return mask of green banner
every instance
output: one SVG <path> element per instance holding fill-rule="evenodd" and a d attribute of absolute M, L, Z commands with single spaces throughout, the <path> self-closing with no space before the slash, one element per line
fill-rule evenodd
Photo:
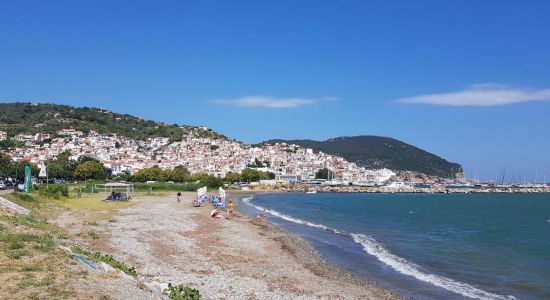
<path fill-rule="evenodd" d="M 32 174 L 31 169 L 28 165 L 24 167 L 25 173 L 24 190 L 24 192 L 30 192 L 31 188 L 31 178 Z"/>

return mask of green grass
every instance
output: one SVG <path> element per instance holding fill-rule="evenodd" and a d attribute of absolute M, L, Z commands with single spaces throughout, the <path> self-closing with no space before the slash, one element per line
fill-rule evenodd
<path fill-rule="evenodd" d="M 34 192 L 28 194 L 17 192 L 4 195 L 5 198 L 15 203 L 28 209 L 36 211 L 42 209 L 40 207 L 52 205 L 70 209 L 83 210 L 103 211 L 104 210 L 114 210 L 129 207 L 133 203 L 130 201 L 126 201 L 108 202 L 104 201 L 106 197 L 103 193 L 99 194 L 82 194 L 82 197 L 78 198 L 74 195 L 70 195 L 69 197 L 62 197 L 58 199 L 47 197 Z"/>
<path fill-rule="evenodd" d="M 164 294 L 168 296 L 169 299 L 174 300 L 200 300 L 201 298 L 199 291 L 190 287 L 182 285 L 174 286 L 173 287 L 171 283 L 169 283 L 167 288 L 163 291 Z"/>
<path fill-rule="evenodd" d="M 100 239 L 100 236 L 96 233 L 92 231 L 88 232 L 88 235 L 94 240 Z"/>
<path fill-rule="evenodd" d="M 42 266 L 37 264 L 29 264 L 22 266 L 21 269 L 24 272 L 35 272 L 42 271 Z"/>
<path fill-rule="evenodd" d="M 86 258 L 96 262 L 104 262 L 116 269 L 121 271 L 128 275 L 135 277 L 137 276 L 136 270 L 132 267 L 130 267 L 124 263 L 119 261 L 115 259 L 110 255 L 105 255 L 98 252 L 91 252 L 87 250 L 82 249 L 75 246 L 70 248 L 72 252 L 83 256 Z"/>
<path fill-rule="evenodd" d="M 18 225 L 26 226 L 30 228 L 41 229 L 48 230 L 46 229 L 51 229 L 52 226 L 44 219 L 38 218 L 33 216 L 21 215 L 10 216 L 8 215 L 1 215 L 0 217 L 0 221 L 5 221 L 20 226 Z"/>

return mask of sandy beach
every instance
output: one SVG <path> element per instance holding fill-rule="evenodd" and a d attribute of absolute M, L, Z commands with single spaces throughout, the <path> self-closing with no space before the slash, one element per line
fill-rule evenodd
<path fill-rule="evenodd" d="M 65 229 L 74 242 L 86 248 L 110 254 L 117 259 L 135 267 L 139 274 L 137 278 L 107 276 L 94 274 L 76 282 L 76 288 L 93 298 L 110 299 L 165 299 L 161 292 L 163 286 L 168 283 L 183 284 L 198 289 L 204 299 L 396 299 L 396 294 L 357 279 L 323 262 L 307 242 L 283 232 L 274 226 L 238 215 L 231 219 L 212 219 L 209 215 L 212 207 L 195 208 L 190 205 L 195 193 L 184 193 L 181 203 L 177 203 L 175 196 L 148 196 L 136 198 L 134 205 L 114 212 L 66 211 L 57 216 L 54 223 Z M 94 231 L 100 238 L 91 240 L 81 232 Z M 82 220 L 97 220 L 91 226 Z M 81 264 L 75 264 L 76 268 L 87 268 Z"/>

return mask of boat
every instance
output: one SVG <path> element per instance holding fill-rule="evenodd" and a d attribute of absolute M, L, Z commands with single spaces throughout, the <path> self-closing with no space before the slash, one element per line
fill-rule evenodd
<path fill-rule="evenodd" d="M 317 192 L 317 190 L 310 190 L 305 192 L 307 193 L 305 194 L 316 194 Z"/>

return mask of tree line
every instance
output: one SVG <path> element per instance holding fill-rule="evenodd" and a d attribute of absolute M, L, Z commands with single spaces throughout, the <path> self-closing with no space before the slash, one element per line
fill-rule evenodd
<path fill-rule="evenodd" d="M 236 182 L 252 182 L 267 179 L 274 179 L 276 174 L 269 172 L 264 172 L 249 168 L 244 169 L 241 173 L 231 172 L 227 173 L 224 178 L 220 178 L 204 173 L 191 174 L 189 170 L 183 165 L 179 165 L 172 169 L 163 169 L 158 166 L 142 169 L 133 174 L 127 172 L 121 175 L 112 175 L 110 170 L 104 167 L 101 162 L 91 157 L 86 156 L 82 156 L 76 161 L 71 159 L 71 152 L 67 150 L 62 152 L 54 159 L 47 160 L 45 163 L 49 179 L 60 179 L 70 181 L 79 180 L 83 181 L 90 180 L 119 180 L 133 182 L 145 182 L 150 181 L 183 183 L 186 182 L 199 182 L 210 187 L 220 187 L 225 182 L 231 183 Z M 35 164 L 24 161 L 14 162 L 8 155 L 0 154 L 0 178 L 13 178 L 17 180 L 24 180 L 24 166 L 30 166 L 33 176 L 38 176 L 39 172 L 39 167 Z"/>

